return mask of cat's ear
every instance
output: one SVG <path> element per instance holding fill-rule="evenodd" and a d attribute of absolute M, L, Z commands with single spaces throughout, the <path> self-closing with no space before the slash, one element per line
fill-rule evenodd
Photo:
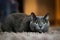
<path fill-rule="evenodd" d="M 35 13 L 32 12 L 31 15 L 31 20 L 36 20 L 37 18 L 35 14 Z"/>
<path fill-rule="evenodd" d="M 48 20 L 49 18 L 49 13 L 48 13 L 44 16 L 43 20 L 44 19 Z"/>

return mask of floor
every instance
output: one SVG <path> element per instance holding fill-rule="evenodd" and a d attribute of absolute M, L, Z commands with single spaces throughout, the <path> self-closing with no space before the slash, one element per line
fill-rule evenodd
<path fill-rule="evenodd" d="M 34 33 L 30 32 L 26 33 L 28 32 L 16 33 L 12 33 L 14 32 L 8 33 L 9 32 L 2 33 L 1 31 L 0 36 L 0 40 L 60 40 L 60 27 L 50 27 L 49 32 L 47 33 Z"/>

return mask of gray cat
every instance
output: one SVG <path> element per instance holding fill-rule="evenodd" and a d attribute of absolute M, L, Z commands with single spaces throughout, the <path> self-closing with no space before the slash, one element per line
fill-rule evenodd
<path fill-rule="evenodd" d="M 23 13 L 17 13 L 15 14 L 11 14 L 8 16 L 7 17 L 2 26 L 1 27 L 2 31 L 5 32 L 5 31 L 10 32 L 24 32 L 22 31 L 27 32 L 48 32 L 49 28 L 49 24 L 48 15 L 47 13 L 45 16 L 37 16 L 33 13 L 32 12 L 30 16 L 28 16 Z"/>

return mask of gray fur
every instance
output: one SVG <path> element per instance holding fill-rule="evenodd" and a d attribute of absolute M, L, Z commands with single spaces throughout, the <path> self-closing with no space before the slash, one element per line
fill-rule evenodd
<path fill-rule="evenodd" d="M 33 14 L 32 17 L 34 15 L 34 18 L 31 17 L 30 25 L 30 29 L 33 31 L 44 32 L 48 32 L 50 24 L 49 21 L 49 17 L 47 13 L 45 16 L 36 16 Z M 45 21 L 45 23 L 42 22 Z M 37 24 L 36 22 L 37 20 Z M 35 20 L 34 21 L 34 19 L 35 19 Z"/>
<path fill-rule="evenodd" d="M 41 23 L 43 19 L 42 20 L 43 17 L 40 18 L 40 16 L 38 17 L 37 18 L 33 12 L 30 16 L 28 16 L 23 13 L 15 13 L 17 14 L 12 14 L 8 16 L 7 17 L 2 26 L 1 27 L 2 31 L 5 32 L 5 31 L 10 32 L 24 32 L 22 31 L 28 32 L 32 32 L 30 31 L 35 32 L 47 32 L 49 27 L 49 21 L 47 19 L 46 25 L 45 23 L 44 28 L 42 24 L 43 23 Z M 38 20 L 38 24 L 37 27 L 35 23 L 34 25 L 34 21 L 35 21 Z M 41 25 L 43 28 L 38 27 Z M 32 14 L 33 14 L 33 15 L 32 16 Z"/>
<path fill-rule="evenodd" d="M 42 21 L 45 19 L 41 19 L 44 17 L 42 16 L 38 16 L 37 21 L 38 19 L 38 22 L 37 27 L 35 24 L 31 23 L 31 27 L 33 27 L 34 24 L 36 28 L 35 30 L 42 32 L 47 32 L 49 30 L 49 26 L 50 24 L 48 19 L 46 23 L 47 24 L 42 24 Z M 40 26 L 42 27 L 39 27 Z"/>

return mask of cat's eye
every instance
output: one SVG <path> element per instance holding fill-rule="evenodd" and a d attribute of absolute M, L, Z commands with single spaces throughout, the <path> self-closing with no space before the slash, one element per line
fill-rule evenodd
<path fill-rule="evenodd" d="M 46 23 L 44 19 L 42 22 L 44 25 Z"/>
<path fill-rule="evenodd" d="M 35 20 L 34 24 L 38 24 L 37 20 L 36 22 Z"/>

